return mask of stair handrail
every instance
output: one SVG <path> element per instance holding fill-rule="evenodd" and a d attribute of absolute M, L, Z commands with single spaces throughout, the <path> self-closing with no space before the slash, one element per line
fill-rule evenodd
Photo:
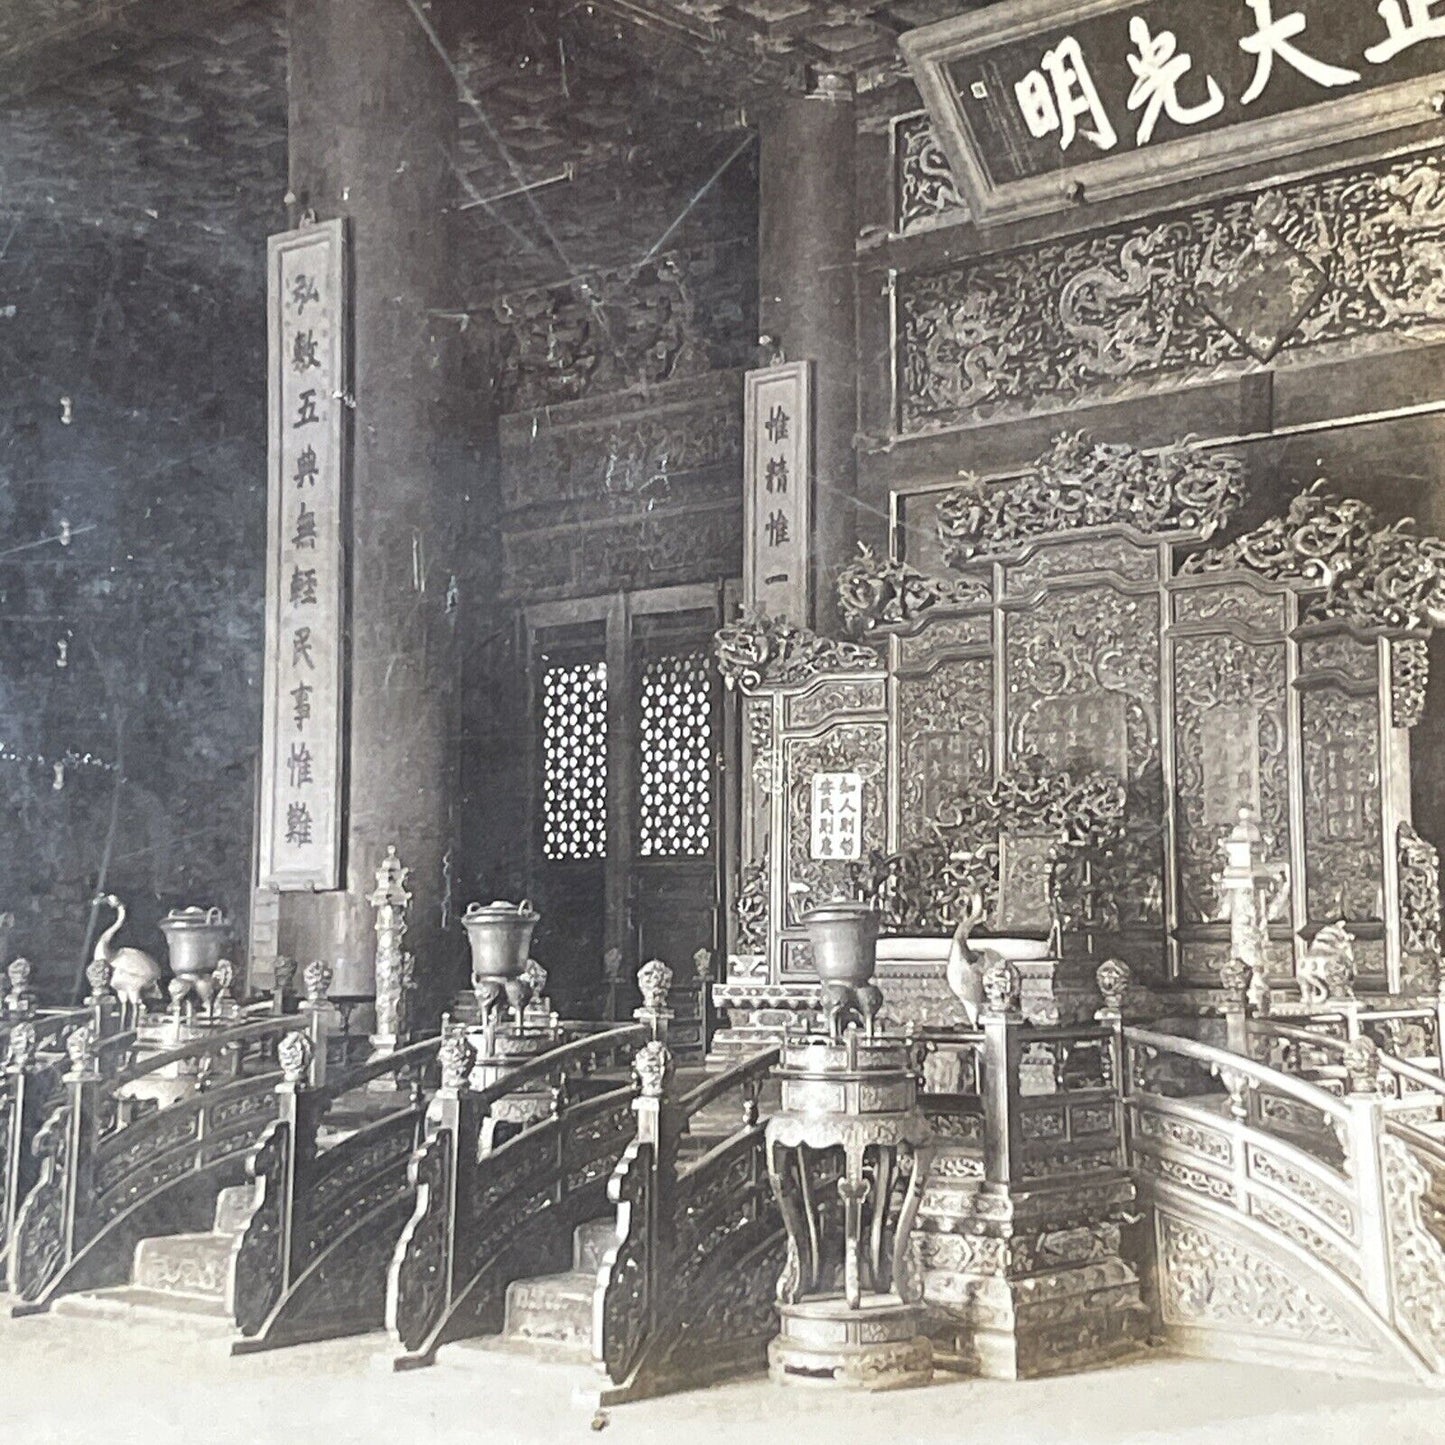
<path fill-rule="evenodd" d="M 1351 1118 L 1351 1109 L 1342 1099 L 1317 1085 L 1271 1068 L 1243 1054 L 1183 1037 L 1134 1026 L 1125 1026 L 1121 1033 L 1127 1045 L 1186 1058 L 1203 1065 L 1222 1078 L 1225 1071 L 1236 1073 L 1255 1083 L 1267 1085 L 1272 1092 L 1282 1093 L 1330 1118 L 1346 1122 Z M 1124 1077 L 1126 1092 L 1134 1093 L 1132 1071 L 1126 1067 Z"/>
<path fill-rule="evenodd" d="M 440 1031 L 354 1066 L 318 1086 L 301 1077 L 277 1084 L 277 1117 L 267 1126 L 245 1164 L 255 1193 L 251 1213 L 232 1250 L 227 1307 L 242 1337 L 231 1346 L 234 1354 L 365 1331 L 383 1323 L 387 1265 L 403 1219 L 387 1220 L 406 1206 L 406 1169 L 420 1140 L 427 1103 L 420 1076 L 434 1065 L 443 1036 Z M 319 1132 L 339 1099 L 379 1080 L 415 1073 L 408 1100 L 325 1150 L 318 1147 Z M 346 1278 L 345 1308 L 325 1308 L 338 1276 Z"/>
<path fill-rule="evenodd" d="M 250 1043 L 274 1039 L 279 1043 L 287 1034 L 305 1034 L 306 1067 L 316 1082 L 323 1078 L 327 1021 L 319 1009 L 308 1016 L 286 1016 L 209 1033 L 202 1039 L 108 1073 L 101 1063 L 104 1049 L 135 1041 L 129 1034 L 98 1041 L 94 1023 L 72 1032 L 66 1041 L 71 1068 L 62 1076 L 63 1098 L 38 1131 L 32 1148 L 40 1161 L 38 1177 L 19 1210 L 7 1265 L 10 1289 L 25 1314 L 45 1308 L 57 1294 L 98 1284 L 120 1283 L 126 1277 L 133 1248 L 155 1212 L 185 1218 L 204 1228 L 203 1183 L 237 1174 L 258 1133 L 274 1113 L 274 1089 L 286 1067 L 241 1077 L 241 1057 Z M 235 1049 L 235 1071 L 218 1079 L 201 1069 L 194 1091 L 163 1108 L 133 1115 L 121 1090 L 173 1063 L 218 1056 Z"/>
<path fill-rule="evenodd" d="M 469 1093 L 470 1105 L 479 1118 L 483 1117 L 493 1104 L 507 1097 L 523 1085 L 563 1072 L 575 1061 L 582 1062 L 600 1050 L 613 1052 L 629 1043 L 641 1041 L 651 1036 L 649 1028 L 642 1023 L 612 1027 L 571 1041 L 536 1057 L 514 1069 L 510 1069 L 504 1078 L 486 1088 Z"/>
<path fill-rule="evenodd" d="M 1416 1368 L 1437 1376 L 1445 1372 L 1445 1321 L 1438 1302 L 1445 1287 L 1445 1250 L 1432 1225 L 1432 1169 L 1445 1172 L 1445 1146 L 1390 1112 L 1377 1083 L 1385 1057 L 1368 1036 L 1325 1042 L 1310 1031 L 1302 1042 L 1338 1050 L 1345 1065 L 1342 1096 L 1233 1051 L 1134 1027 L 1122 1030 L 1128 1046 L 1181 1055 L 1214 1068 L 1230 1096 L 1227 1112 L 1200 1107 L 1197 1100 L 1171 1098 L 1139 1087 L 1131 1057 L 1122 1079 L 1125 1109 L 1131 1113 L 1135 1175 L 1158 1191 L 1176 1191 L 1174 1208 L 1199 1198 L 1199 1181 L 1209 1175 L 1223 1180 L 1227 1190 L 1208 1195 L 1207 1211 L 1227 1210 L 1244 1225 L 1271 1238 L 1277 1247 L 1307 1257 L 1328 1274 L 1335 1290 L 1364 1304 Z M 1344 1157 L 1337 1162 L 1322 1160 L 1292 1142 L 1293 1120 L 1284 1115 L 1284 1127 L 1248 1106 L 1256 1090 L 1298 1101 L 1326 1119 Z M 1188 1122 L 1188 1129 L 1146 1149 L 1138 1129 L 1149 1111 L 1170 1114 Z M 1284 1224 L 1267 1221 L 1252 1201 L 1267 1197 Z M 1227 1155 L 1216 1158 L 1205 1152 L 1206 1137 L 1227 1141 Z M 1161 1160 L 1172 1154 L 1178 1174 L 1148 1161 L 1155 1152 Z M 1272 1156 L 1279 1168 L 1261 1170 L 1261 1155 Z M 1435 1088 L 1430 1072 L 1421 1070 L 1423 1087 Z"/>
<path fill-rule="evenodd" d="M 631 1135 L 631 1083 L 584 1102 L 571 1105 L 564 1087 L 554 1094 L 551 1116 L 528 1125 L 495 1149 L 478 1149 L 482 1122 L 494 1104 L 532 1083 L 567 1076 L 573 1068 L 619 1053 L 656 1035 L 658 1022 L 650 1017 L 647 1022 L 611 1027 L 562 1044 L 510 1070 L 494 1084 L 473 1092 L 470 1087 L 470 1047 L 460 1040 L 429 1110 L 425 1138 L 410 1160 L 409 1175 L 415 1206 L 397 1241 L 388 1272 L 386 1327 L 404 1349 L 394 1362 L 398 1370 L 431 1364 L 440 1346 L 460 1332 L 474 1332 L 478 1314 L 491 1314 L 496 1288 L 481 1302 L 483 1271 L 499 1277 L 515 1243 L 498 1219 L 517 1188 L 507 1181 L 531 1161 L 542 1173 L 522 1173 L 527 1189 L 548 1191 L 551 1207 L 545 1227 L 563 1204 L 592 1208 L 592 1193 L 602 1196 L 617 1156 Z M 565 1177 L 569 1138 L 590 1127 L 605 1167 L 592 1178 L 592 1165 L 575 1172 L 589 1176 L 573 1185 Z M 537 1243 L 534 1263 L 560 1242 L 553 1238 L 547 1246 Z"/>
<path fill-rule="evenodd" d="M 615 1238 L 598 1270 L 593 1313 L 593 1357 L 606 1382 L 600 1394 L 605 1405 L 661 1394 L 680 1384 L 672 1354 L 684 1331 L 664 1328 L 663 1310 L 671 1310 L 670 1322 L 702 1317 L 714 1306 L 727 1317 L 732 1340 L 707 1353 L 714 1378 L 759 1364 L 755 1356 L 772 1330 L 771 1314 L 784 1237 L 782 1219 L 768 1181 L 755 1093 L 782 1057 L 779 1045 L 765 1048 L 679 1095 L 674 1089 L 675 1067 L 665 1045 L 645 1044 L 635 1065 L 641 1087 L 633 1103 L 637 1131 L 608 1183 L 608 1198 L 616 1210 Z M 745 1096 L 738 1128 L 698 1159 L 680 1168 L 679 1142 L 700 1110 L 740 1088 Z M 727 1228 L 694 1236 L 698 1213 L 709 1206 L 727 1214 Z M 729 1314 L 717 1298 L 718 1289 L 740 1291 Z M 760 1308 L 766 1318 L 747 1329 L 743 1317 Z"/>
<path fill-rule="evenodd" d="M 682 1119 L 687 1122 L 710 1104 L 736 1090 L 765 1080 L 779 1061 L 781 1054 L 780 1046 L 763 1049 L 732 1065 L 725 1070 L 706 1078 L 680 1097 L 676 1103 Z"/>
<path fill-rule="evenodd" d="M 1309 1029 L 1281 1023 L 1271 1017 L 1250 1020 L 1250 1033 L 1256 1037 L 1272 1037 L 1339 1055 L 1342 1060 L 1349 1055 L 1353 1041 L 1319 1033 Z M 1417 1086 L 1420 1092 L 1428 1092 L 1445 1097 L 1445 1077 L 1391 1053 L 1376 1044 L 1376 1060 L 1380 1068 Z M 1402 1090 L 1397 1097 L 1403 1101 L 1409 1099 Z"/>
<path fill-rule="evenodd" d="M 305 1027 L 307 1018 L 318 1019 L 325 1017 L 318 1011 L 310 1014 L 272 1016 L 253 1022 L 215 1031 L 139 1060 L 120 1070 L 106 1082 L 106 1094 L 113 1094 L 120 1088 L 153 1074 L 171 1065 L 239 1049 L 243 1053 L 246 1045 L 277 1039 Z"/>

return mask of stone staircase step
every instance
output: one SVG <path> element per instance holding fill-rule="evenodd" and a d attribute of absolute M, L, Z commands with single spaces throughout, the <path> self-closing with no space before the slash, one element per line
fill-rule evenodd
<path fill-rule="evenodd" d="M 220 1332 L 229 1331 L 232 1322 L 221 1299 L 181 1294 L 129 1285 L 107 1289 L 63 1295 L 57 1298 L 50 1309 L 57 1315 L 98 1319 L 116 1319 L 190 1325 L 198 1321 L 214 1321 Z"/>
<path fill-rule="evenodd" d="M 214 1232 L 235 1237 L 241 1233 L 249 1221 L 254 1205 L 254 1186 L 249 1184 L 224 1187 L 218 1194 L 214 1219 Z"/>
<path fill-rule="evenodd" d="M 573 1252 L 574 1271 L 595 1277 L 606 1253 L 616 1241 L 616 1227 L 614 1218 L 607 1216 L 583 1224 L 574 1231 Z"/>
<path fill-rule="evenodd" d="M 507 1292 L 505 1336 L 511 1340 L 531 1343 L 539 1341 L 590 1348 L 592 1333 L 592 1313 L 596 1279 L 594 1274 L 570 1270 L 566 1273 L 513 1281 Z"/>
<path fill-rule="evenodd" d="M 152 1237 L 137 1244 L 131 1283 L 142 1289 L 163 1294 L 223 1301 L 235 1239 L 233 1235 L 212 1233 Z"/>

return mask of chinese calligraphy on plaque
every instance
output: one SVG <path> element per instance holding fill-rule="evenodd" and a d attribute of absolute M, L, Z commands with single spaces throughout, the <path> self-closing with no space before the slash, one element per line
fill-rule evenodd
<path fill-rule="evenodd" d="M 259 855 L 261 885 L 281 890 L 337 888 L 340 884 L 343 570 L 342 563 L 346 292 L 344 226 L 338 221 L 272 237 L 268 249 L 268 401 L 269 405 L 268 556 L 265 704 Z"/>
<path fill-rule="evenodd" d="M 1445 6 L 1438 0 L 1163 0 L 1036 0 L 1033 4 L 957 18 L 914 32 L 902 41 L 965 195 L 979 216 L 1036 211 L 1064 203 L 1061 175 L 1068 172 L 1088 194 L 1106 195 L 1182 177 L 1160 156 L 1144 170 L 1126 158 L 1174 142 L 1186 173 L 1199 174 L 1415 122 L 1445 67 Z"/>
<path fill-rule="evenodd" d="M 857 772 L 815 773 L 811 781 L 811 858 L 815 860 L 857 860 L 861 858 L 863 801 L 863 779 Z"/>
<path fill-rule="evenodd" d="M 811 493 L 812 431 L 809 364 L 803 361 L 748 373 L 745 394 L 745 509 L 744 604 L 766 614 L 806 626 L 809 621 L 809 534 Z"/>

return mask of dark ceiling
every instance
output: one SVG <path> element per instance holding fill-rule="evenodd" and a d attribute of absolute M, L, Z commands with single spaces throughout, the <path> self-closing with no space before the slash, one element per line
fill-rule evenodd
<path fill-rule="evenodd" d="M 621 267 L 696 244 L 744 244 L 755 231 L 755 164 L 750 120 L 770 95 L 801 80 L 809 68 L 852 72 L 863 87 L 896 73 L 898 32 L 971 6 L 963 0 L 501 0 L 459 0 L 462 36 L 451 54 L 459 105 L 458 194 L 463 271 L 479 304 L 495 293 Z M 165 220 L 201 246 L 226 236 L 249 246 L 284 224 L 286 72 L 283 0 L 0 0 L 0 101 L 0 172 L 11 204 L 36 187 L 74 219 L 120 226 Z M 58 140 L 91 161 L 59 176 L 53 158 Z"/>

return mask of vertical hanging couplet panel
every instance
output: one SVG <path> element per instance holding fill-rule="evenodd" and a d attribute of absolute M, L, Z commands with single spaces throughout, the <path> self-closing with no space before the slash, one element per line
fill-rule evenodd
<path fill-rule="evenodd" d="M 268 546 L 264 720 L 260 809 L 259 882 L 279 890 L 328 890 L 340 887 L 343 780 L 347 340 L 349 302 L 345 223 L 339 220 L 272 237 L 268 245 Z"/>
<path fill-rule="evenodd" d="M 747 373 L 745 392 L 744 523 L 744 605 L 763 614 L 805 627 L 810 621 L 809 557 L 813 452 L 810 362 L 798 362 Z"/>

